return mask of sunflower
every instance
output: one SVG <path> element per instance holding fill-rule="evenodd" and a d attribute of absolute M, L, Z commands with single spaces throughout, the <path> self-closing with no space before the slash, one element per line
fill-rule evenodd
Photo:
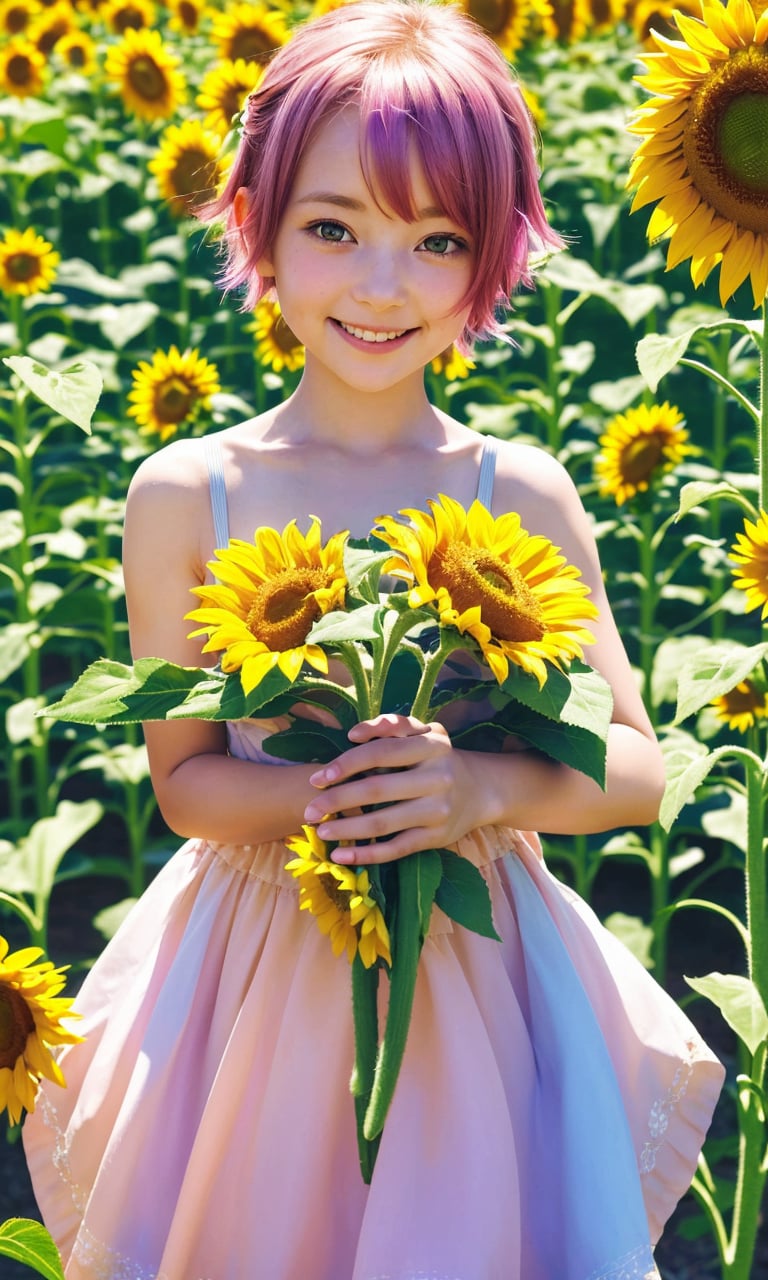
<path fill-rule="evenodd" d="M 473 361 L 461 355 L 454 346 L 450 346 L 437 357 L 431 361 L 431 369 L 436 374 L 442 374 L 450 381 L 467 377 L 475 366 Z"/>
<path fill-rule="evenodd" d="M 626 14 L 627 6 L 626 0 L 590 0 L 590 29 L 596 33 L 601 34 L 608 31 L 613 31 Z"/>
<path fill-rule="evenodd" d="M 245 327 L 256 336 L 256 354 L 259 361 L 270 366 L 274 371 L 280 373 L 284 368 L 292 372 L 304 366 L 304 347 L 283 318 L 279 303 L 265 298 L 256 306 L 253 322 Z"/>
<path fill-rule="evenodd" d="M 11 37 L 20 35 L 27 31 L 34 18 L 40 11 L 40 7 L 36 0 L 3 0 L 0 4 L 0 35 Z"/>
<path fill-rule="evenodd" d="M 618 506 L 648 489 L 661 475 L 672 469 L 695 450 L 688 442 L 688 432 L 680 424 L 685 420 L 678 409 L 665 401 L 662 405 L 640 406 L 615 416 L 608 424 L 604 435 L 599 438 L 602 451 L 596 459 L 595 470 L 602 495 L 613 495 Z"/>
<path fill-rule="evenodd" d="M 309 16 L 309 20 L 313 20 L 336 10 L 357 2 L 357 0 L 315 0 Z"/>
<path fill-rule="evenodd" d="M 25 37 L 18 37 L 9 41 L 0 51 L 0 92 L 21 98 L 39 95 L 43 89 L 46 60 L 34 43 Z"/>
<path fill-rule="evenodd" d="M 168 202 L 173 213 L 178 217 L 191 216 L 199 206 L 213 199 L 217 193 L 225 173 L 225 165 L 220 157 L 221 145 L 220 136 L 205 129 L 199 120 L 187 119 L 180 125 L 171 125 L 162 134 L 158 153 L 148 164 L 149 171 L 156 177 L 162 198 Z"/>
<path fill-rule="evenodd" d="M 86 76 L 92 74 L 96 68 L 96 46 L 91 37 L 85 31 L 73 31 L 63 37 L 56 46 L 56 56 L 72 70 Z"/>
<path fill-rule="evenodd" d="M 178 69 L 178 58 L 167 50 L 157 30 L 128 30 L 120 43 L 108 50 L 105 63 L 105 73 L 109 79 L 117 81 L 118 89 L 128 110 L 147 120 L 167 117 L 173 113 L 185 90 L 184 80 Z"/>
<path fill-rule="evenodd" d="M 358 953 L 364 966 L 370 969 L 381 957 L 391 966 L 390 939 L 382 911 L 372 896 L 368 871 L 337 865 L 328 859 L 328 846 L 318 836 L 313 827 L 303 826 L 304 837 L 297 835 L 286 838 L 286 846 L 297 856 L 286 864 L 286 868 L 299 882 L 300 909 L 305 909 L 315 916 L 321 932 L 329 937 L 336 957 L 346 950 L 350 964 Z"/>
<path fill-rule="evenodd" d="M 592 17 L 589 0 L 535 0 L 535 8 L 541 28 L 548 39 L 564 44 L 573 44 L 583 38 L 590 24 Z"/>
<path fill-rule="evenodd" d="M 723 305 L 748 276 L 756 308 L 768 293 L 768 153 L 764 141 L 768 120 L 768 10 L 757 20 L 747 0 L 702 0 L 702 21 L 677 13 L 675 18 L 683 42 L 654 36 L 660 52 L 646 57 L 650 70 L 637 80 L 656 95 L 636 112 L 628 128 L 643 139 L 634 156 L 627 185 L 636 188 L 632 211 L 657 200 L 646 231 L 651 240 L 668 237 L 667 270 L 690 258 L 692 279 L 697 288 L 720 263 L 719 293 Z"/>
<path fill-rule="evenodd" d="M 123 35 L 129 30 L 152 29 L 156 22 L 156 12 L 154 3 L 150 0 L 108 0 L 100 9 L 100 16 L 109 30 L 119 35 Z"/>
<path fill-rule="evenodd" d="M 460 8 L 475 20 L 482 29 L 487 32 L 507 58 L 512 58 L 521 47 L 527 37 L 529 22 L 534 11 L 532 0 L 460 0 Z"/>
<path fill-rule="evenodd" d="M 328 670 L 328 659 L 321 647 L 307 642 L 307 636 L 314 622 L 327 612 L 344 606 L 346 578 L 343 566 L 343 551 L 348 533 L 335 534 L 322 546 L 320 523 L 315 516 L 306 535 L 301 534 L 292 520 L 281 533 L 265 526 L 255 530 L 253 543 L 233 539 L 208 566 L 218 582 L 192 589 L 203 605 L 186 615 L 187 619 L 204 624 L 189 637 L 209 634 L 203 652 L 224 650 L 220 665 L 225 673 L 240 670 L 243 690 L 248 695 L 275 666 L 293 683 L 305 661 L 325 674 Z"/>
<path fill-rule="evenodd" d="M 732 729 L 745 734 L 755 724 L 757 719 L 768 716 L 768 695 L 764 689 L 758 688 L 754 681 L 748 678 L 743 680 L 727 693 L 712 700 L 711 705 L 717 717 Z"/>
<path fill-rule="evenodd" d="M 746 612 L 762 606 L 762 619 L 768 618 L 768 514 L 761 510 L 756 523 L 746 520 L 744 526 L 745 532 L 737 534 L 736 543 L 732 546 L 730 558 L 738 567 L 733 570 L 735 579 L 734 586 L 746 592 Z"/>
<path fill-rule="evenodd" d="M 40 948 L 31 947 L 9 954 L 9 943 L 0 935 L 0 1112 L 7 1108 L 11 1124 L 18 1124 L 23 1109 L 33 1113 L 38 1086 L 43 1077 L 64 1086 L 63 1076 L 50 1051 L 50 1046 L 79 1043 L 83 1039 L 61 1025 L 61 1019 L 80 1017 L 71 1011 L 72 999 L 58 996 L 64 985 L 64 968 L 55 968 L 50 961 L 34 964 L 43 953 Z"/>
<path fill-rule="evenodd" d="M 677 31 L 674 16 L 675 10 L 696 18 L 701 18 L 701 0 L 645 0 L 640 0 L 637 4 L 630 7 L 627 12 L 627 17 L 639 43 L 652 52 L 656 47 L 652 32 L 673 37 Z"/>
<path fill-rule="evenodd" d="M 595 605 L 585 598 L 590 590 L 580 579 L 580 574 L 545 537 L 528 535 L 515 512 L 496 519 L 476 500 L 466 512 L 459 503 L 441 494 L 438 503 L 430 501 L 431 515 L 409 508 L 398 513 L 409 521 L 407 525 L 390 516 L 380 517 L 373 532 L 397 553 L 384 570 L 413 584 L 407 599 L 412 608 L 434 605 L 444 626 L 452 626 L 474 638 L 498 683 L 506 680 L 510 661 L 536 676 L 541 687 L 547 679 L 547 660 L 559 667 L 570 659 L 583 657 L 582 644 L 593 643 L 594 637 L 581 623 L 598 615 Z"/>
<path fill-rule="evenodd" d="M 203 19 L 209 11 L 205 0 L 170 0 L 168 7 L 170 15 L 170 27 L 184 34 L 194 34 L 200 29 Z"/>
<path fill-rule="evenodd" d="M 200 357 L 197 349 L 181 353 L 173 344 L 168 351 L 156 350 L 151 364 L 143 360 L 133 372 L 133 386 L 128 398 L 132 403 L 127 412 L 137 420 L 142 434 L 158 434 L 162 443 L 176 433 L 182 425 L 191 426 L 200 412 L 210 408 L 210 398 L 221 390 L 217 366 Z"/>
<path fill-rule="evenodd" d="M 57 4 L 42 11 L 30 26 L 27 34 L 29 39 L 46 58 L 63 37 L 77 30 L 77 19 L 71 4 L 66 0 L 60 0 Z"/>
<path fill-rule="evenodd" d="M 242 113 L 247 96 L 255 90 L 263 74 L 263 70 L 258 63 L 241 58 L 234 61 L 224 60 L 207 73 L 202 81 L 196 101 L 197 106 L 206 113 L 205 126 L 225 135 Z"/>
<path fill-rule="evenodd" d="M 14 295 L 27 296 L 48 290 L 53 282 L 60 257 L 51 244 L 31 228 L 27 228 L 23 233 L 10 229 L 0 243 L 0 291 Z"/>
<path fill-rule="evenodd" d="M 259 3 L 236 3 L 231 5 L 215 18 L 212 33 L 213 40 L 217 43 L 221 57 L 234 61 L 241 59 L 263 61 L 291 37 L 282 14 Z"/>

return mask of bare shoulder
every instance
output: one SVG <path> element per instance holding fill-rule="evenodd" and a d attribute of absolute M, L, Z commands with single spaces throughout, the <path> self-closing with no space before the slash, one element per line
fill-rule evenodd
<path fill-rule="evenodd" d="M 545 449 L 532 445 L 503 441 L 499 445 L 494 492 L 495 511 L 514 510 L 519 514 L 523 525 L 530 533 L 544 535 L 555 543 L 574 536 L 580 540 L 588 535 L 591 541 L 591 524 L 574 483 L 565 467 Z"/>

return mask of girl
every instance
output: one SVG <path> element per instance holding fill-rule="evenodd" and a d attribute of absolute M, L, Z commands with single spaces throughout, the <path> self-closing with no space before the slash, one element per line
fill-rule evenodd
<path fill-rule="evenodd" d="M 566 472 L 545 452 L 509 442 L 498 449 L 427 402 L 422 370 L 451 343 L 498 331 L 493 308 L 528 276 L 528 254 L 558 244 L 539 199 L 531 122 L 493 44 L 453 8 L 362 1 L 306 26 L 274 57 L 244 113 L 242 140 L 229 184 L 211 214 L 227 219 L 227 285 L 247 287 L 246 306 L 274 288 L 287 322 L 306 346 L 306 368 L 298 389 L 284 404 L 211 439 L 175 442 L 142 464 L 130 489 L 123 551 L 133 653 L 200 665 L 200 642 L 189 639 L 190 588 L 204 582 L 213 550 L 262 526 L 320 517 L 326 537 L 344 527 L 365 536 L 378 516 L 444 493 L 468 506 L 476 495 L 497 513 L 515 510 L 528 530 L 548 536 L 581 570 L 600 613 L 588 659 L 611 684 L 615 701 L 605 792 L 581 774 L 524 750 L 494 755 L 454 749 L 446 727 L 388 714 L 353 728 L 348 749 L 329 765 L 281 767 L 259 747 L 270 724 L 151 723 L 145 726 L 153 783 L 168 825 L 189 840 L 160 874 L 91 973 L 78 1000 L 86 1042 L 65 1051 L 66 1093 L 48 1089 L 24 1133 L 41 1212 L 61 1248 L 68 1280 L 639 1280 L 657 1275 L 650 1248 L 691 1177 L 723 1071 L 681 1012 L 573 893 L 548 875 L 534 831 L 591 832 L 654 820 L 664 783 L 661 757 L 606 601 L 590 524 Z M 369 1189 L 361 1181 L 348 1083 L 353 1055 L 348 970 L 298 903 L 282 840 L 306 822 L 345 847 L 334 856 L 349 863 L 392 860 L 422 849 L 453 845 L 486 875 L 501 945 L 436 917 L 423 950 L 408 1048 Z"/>

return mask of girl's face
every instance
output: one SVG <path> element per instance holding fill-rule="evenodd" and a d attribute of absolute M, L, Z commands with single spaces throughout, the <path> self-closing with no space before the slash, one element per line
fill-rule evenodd
<path fill-rule="evenodd" d="M 457 308 L 470 283 L 474 253 L 466 232 L 437 207 L 415 152 L 411 159 L 410 180 L 418 217 L 410 223 L 376 202 L 367 188 L 360 163 L 359 113 L 352 106 L 322 125 L 304 152 L 278 234 L 268 258 L 257 264 L 261 275 L 275 277 L 277 295 L 287 323 L 307 348 L 307 371 L 318 363 L 348 386 L 364 391 L 380 391 L 421 375 L 425 366 L 453 342 L 465 325 L 470 307 Z"/>

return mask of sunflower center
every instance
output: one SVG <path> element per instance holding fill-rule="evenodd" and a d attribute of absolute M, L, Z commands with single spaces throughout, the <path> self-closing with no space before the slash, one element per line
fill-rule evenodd
<path fill-rule="evenodd" d="M 36 255 L 21 252 L 9 255 L 6 261 L 5 267 L 7 275 L 10 279 L 20 283 L 24 283 L 34 279 L 39 272 L 40 262 Z"/>
<path fill-rule="evenodd" d="M 196 389 L 179 377 L 169 377 L 158 387 L 155 399 L 155 410 L 157 418 L 164 424 L 181 422 L 188 416 L 198 397 Z"/>
<path fill-rule="evenodd" d="M 497 638 L 513 642 L 523 642 L 542 639 L 546 631 L 542 609 L 521 573 L 490 551 L 458 543 L 452 543 L 441 553 L 436 553 L 430 565 L 429 577 L 432 587 L 444 587 L 450 595 L 453 605 L 460 613 L 474 606 L 480 605 L 482 621 Z"/>
<path fill-rule="evenodd" d="M 516 15 L 517 7 L 513 0 L 470 0 L 468 11 L 477 23 L 493 36 L 500 36 Z"/>
<path fill-rule="evenodd" d="M 25 999 L 14 988 L 0 983 L 0 1069 L 7 1068 L 13 1069 L 18 1058 L 24 1053 L 28 1037 L 34 1030 L 34 1020 Z"/>
<path fill-rule="evenodd" d="M 120 10 L 114 17 L 114 27 L 117 34 L 124 34 L 128 29 L 140 30 L 146 25 L 144 13 L 139 9 L 127 5 Z"/>
<path fill-rule="evenodd" d="M 344 891 L 334 876 L 329 872 L 319 873 L 317 877 L 322 885 L 324 891 L 329 899 L 340 913 L 345 914 L 349 912 L 349 893 Z"/>
<path fill-rule="evenodd" d="M 639 483 L 648 481 L 663 458 L 663 443 L 659 436 L 654 434 L 639 437 L 633 440 L 621 451 L 621 471 L 624 482 L 635 485 Z"/>
<path fill-rule="evenodd" d="M 9 60 L 6 66 L 6 71 L 7 77 L 10 83 L 21 87 L 28 85 L 31 81 L 33 77 L 33 69 L 31 61 L 25 54 L 18 53 L 12 56 Z"/>
<path fill-rule="evenodd" d="M 189 31 L 194 31 L 197 27 L 199 19 L 199 12 L 195 4 L 182 2 L 178 6 L 177 12 L 180 19 L 185 28 Z"/>
<path fill-rule="evenodd" d="M 754 685 L 750 680 L 745 680 L 725 695 L 724 701 L 726 705 L 727 714 L 732 716 L 747 713 L 752 713 L 763 704 L 763 699 Z"/>
<path fill-rule="evenodd" d="M 701 197 L 708 202 L 717 214 L 745 229 L 760 234 L 768 233 L 768 159 L 764 141 L 768 124 L 768 53 L 764 47 L 753 46 L 739 51 L 709 74 L 692 98 L 684 124 L 683 151 L 692 181 Z"/>
<path fill-rule="evenodd" d="M 275 48 L 275 38 L 266 31 L 258 27 L 242 27 L 233 32 L 229 44 L 228 57 L 233 61 L 240 59 L 250 60 L 273 52 Z"/>
<path fill-rule="evenodd" d="M 720 136 L 726 167 L 734 178 L 755 191 L 768 191 L 768 151 L 764 142 L 768 134 L 768 96 L 756 94 L 744 94 L 733 101 L 726 109 L 721 125 Z"/>
<path fill-rule="evenodd" d="M 275 346 L 284 354 L 291 354 L 300 344 L 298 339 L 286 322 L 281 314 L 276 319 L 273 326 L 271 334 L 271 339 Z"/>
<path fill-rule="evenodd" d="M 128 73 L 128 81 L 139 97 L 146 101 L 157 101 L 163 98 L 167 90 L 167 82 L 162 70 L 154 60 L 149 55 L 141 55 L 131 61 Z"/>
<path fill-rule="evenodd" d="M 83 45 L 71 44 L 67 50 L 67 59 L 70 65 L 75 68 L 82 68 L 86 65 L 87 59 L 86 51 Z"/>
<path fill-rule="evenodd" d="M 246 626 L 253 636 L 274 652 L 282 652 L 302 646 L 312 625 L 323 613 L 312 593 L 326 585 L 326 573 L 320 568 L 294 569 L 285 570 L 276 577 L 260 585 L 255 594 L 246 619 Z"/>
<path fill-rule="evenodd" d="M 201 202 L 213 193 L 215 185 L 215 175 L 216 165 L 209 155 L 200 150 L 190 149 L 179 154 L 173 169 L 173 187 L 180 196 L 194 197 L 195 202 Z"/>
<path fill-rule="evenodd" d="M 19 6 L 6 9 L 3 19 L 3 26 L 6 34 L 15 35 L 25 30 L 29 24 L 30 17 L 29 10 L 24 6 Z"/>

